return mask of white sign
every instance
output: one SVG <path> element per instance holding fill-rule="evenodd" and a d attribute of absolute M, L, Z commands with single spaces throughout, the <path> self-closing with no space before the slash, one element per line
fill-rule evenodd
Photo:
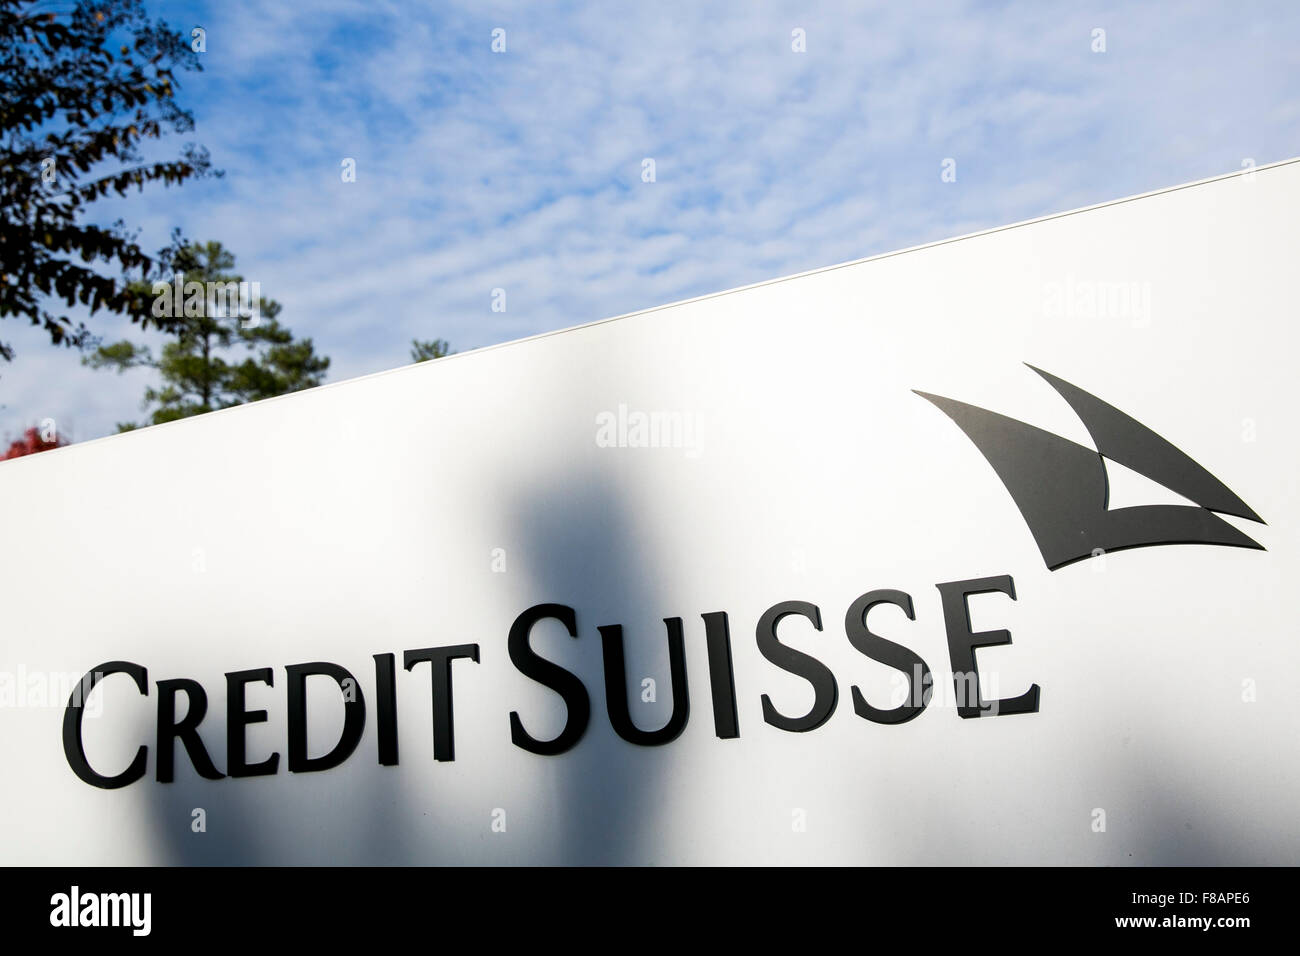
<path fill-rule="evenodd" d="M 0 767 L 0 846 L 5 864 L 227 863 L 1294 863 L 1300 856 L 1295 581 L 1299 579 L 1296 289 L 1300 165 L 1293 162 L 733 291 L 0 464 Z"/>

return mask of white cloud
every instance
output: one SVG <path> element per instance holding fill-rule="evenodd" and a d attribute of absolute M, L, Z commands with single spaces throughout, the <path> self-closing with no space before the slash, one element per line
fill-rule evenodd
<path fill-rule="evenodd" d="M 1300 16 L 1294 5 L 1181 4 L 1176 11 L 1127 5 L 961 4 L 783 4 L 761 3 L 554 6 L 549 4 L 439 5 L 332 1 L 307 13 L 276 1 L 212 5 L 202 16 L 210 38 L 205 73 L 186 78 L 183 94 L 226 180 L 130 197 L 119 208 L 158 245 L 173 224 L 197 238 L 218 238 L 237 253 L 241 270 L 285 306 L 284 321 L 332 357 L 334 380 L 404 363 L 410 337 L 445 337 L 461 350 L 1239 168 L 1243 156 L 1262 164 L 1296 153 L 1300 76 L 1292 67 Z M 33 335 L 4 333 L 22 349 L 15 366 L 0 370 L 0 414 L 10 431 L 53 407 L 78 418 L 84 439 L 138 413 L 140 383 L 86 370 Z M 357 183 L 338 181 L 344 156 L 358 159 Z M 958 183 L 940 183 L 940 160 L 957 159 Z M 509 311 L 489 311 L 490 290 L 507 288 Z M 489 52 L 490 31 L 507 29 L 508 53 Z M 1107 29 L 1107 53 L 1088 49 L 1093 26 Z M 790 30 L 807 29 L 808 52 L 790 52 Z M 656 159 L 658 182 L 640 182 L 641 159 Z"/>

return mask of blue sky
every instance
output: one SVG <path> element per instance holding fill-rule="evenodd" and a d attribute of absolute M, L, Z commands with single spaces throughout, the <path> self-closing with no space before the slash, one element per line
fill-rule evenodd
<path fill-rule="evenodd" d="M 409 339 L 443 337 L 460 351 L 1212 175 L 1300 155 L 1300 4 L 894 3 L 404 3 L 376 0 L 152 2 L 148 9 L 178 29 L 205 28 L 204 72 L 183 75 L 179 100 L 196 114 L 195 133 L 226 177 L 104 203 L 98 216 L 139 225 L 146 248 L 159 248 L 174 225 L 194 239 L 219 239 L 237 255 L 239 270 L 284 306 L 282 320 L 332 358 L 331 382 L 408 363 Z M 2 333 L 19 354 L 0 374 L 0 437 L 50 417 L 77 441 L 112 433 L 116 422 L 144 418 L 138 404 L 150 374 L 95 372 L 12 319 Z M 91 324 L 107 340 L 134 332 L 123 322 L 96 317 Z M 343 158 L 356 159 L 356 183 L 340 181 Z M 493 29 L 506 30 L 506 53 L 491 52 Z M 642 160 L 655 159 L 656 182 L 641 182 Z M 490 309 L 494 288 L 506 289 L 506 312 Z M 943 159 L 956 160 L 956 182 L 941 181 Z M 806 32 L 806 53 L 791 50 L 794 29 Z M 1106 52 L 1091 50 L 1097 28 L 1105 30 Z"/>

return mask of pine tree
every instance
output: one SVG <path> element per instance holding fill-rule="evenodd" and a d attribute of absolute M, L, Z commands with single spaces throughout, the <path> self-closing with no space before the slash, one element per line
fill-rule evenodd
<path fill-rule="evenodd" d="M 178 242 L 159 256 L 160 260 L 183 278 L 182 292 L 196 283 L 193 294 L 174 295 L 174 284 L 161 277 L 157 283 L 137 283 L 136 293 L 152 296 L 154 320 L 174 341 L 166 342 L 156 359 L 147 346 L 125 340 L 100 347 L 82 361 L 91 367 L 121 370 L 144 366 L 157 370 L 161 383 L 146 389 L 143 406 L 151 411 L 147 424 L 158 424 L 320 385 L 329 366 L 330 358 L 316 355 L 311 338 L 298 339 L 277 319 L 282 307 L 276 302 L 259 296 L 257 309 L 248 317 L 233 314 L 225 302 L 206 294 L 213 284 L 243 283 L 243 277 L 234 272 L 235 257 L 218 242 L 184 243 Z M 138 426 L 123 422 L 121 432 Z"/>

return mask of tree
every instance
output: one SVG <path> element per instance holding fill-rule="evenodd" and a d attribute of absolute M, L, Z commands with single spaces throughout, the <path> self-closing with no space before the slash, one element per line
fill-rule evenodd
<path fill-rule="evenodd" d="M 152 181 L 178 185 L 195 176 L 217 175 L 204 148 L 186 145 L 177 160 L 142 162 L 140 144 L 172 132 L 184 133 L 193 129 L 193 117 L 176 104 L 176 70 L 202 69 L 188 43 L 161 20 L 150 22 L 140 0 L 81 0 L 68 11 L 51 12 L 25 0 L 0 0 L 0 317 L 17 316 L 44 327 L 53 342 L 85 348 L 98 342 L 85 326 L 54 310 L 80 305 L 126 315 L 146 326 L 151 318 L 125 278 L 108 277 L 93 267 L 99 262 L 114 264 L 121 276 L 142 275 L 154 265 L 121 220 L 108 228 L 83 221 L 89 206 L 112 190 L 121 196 Z M 12 348 L 0 341 L 0 359 L 12 361 Z M 111 51 L 111 35 L 127 41 Z"/>
<path fill-rule="evenodd" d="M 3 461 L 37 453 L 66 445 L 67 441 L 55 432 L 46 432 L 35 427 L 31 427 L 26 430 L 22 439 L 12 441 L 3 457 Z"/>
<path fill-rule="evenodd" d="M 143 408 L 154 406 L 147 424 L 158 424 L 320 385 L 329 366 L 330 358 L 316 355 L 311 338 L 298 340 L 278 320 L 280 304 L 251 293 L 260 287 L 233 272 L 236 259 L 219 242 L 185 243 L 177 239 L 172 247 L 159 253 L 159 260 L 184 279 L 178 296 L 172 282 L 133 283 L 133 294 L 152 296 L 154 320 L 175 340 L 165 343 L 156 359 L 147 346 L 125 340 L 99 347 L 82 361 L 93 368 L 111 368 L 121 372 L 134 367 L 151 367 L 159 373 L 161 385 L 145 389 Z M 242 286 L 252 314 L 243 317 L 231 308 L 231 300 L 219 293 Z M 121 423 L 120 432 L 137 427 L 132 423 Z M 252 354 L 238 361 L 240 347 Z"/>
<path fill-rule="evenodd" d="M 447 356 L 454 353 L 446 340 L 440 339 L 425 341 L 413 339 L 410 354 L 412 362 L 419 363 Z"/>

